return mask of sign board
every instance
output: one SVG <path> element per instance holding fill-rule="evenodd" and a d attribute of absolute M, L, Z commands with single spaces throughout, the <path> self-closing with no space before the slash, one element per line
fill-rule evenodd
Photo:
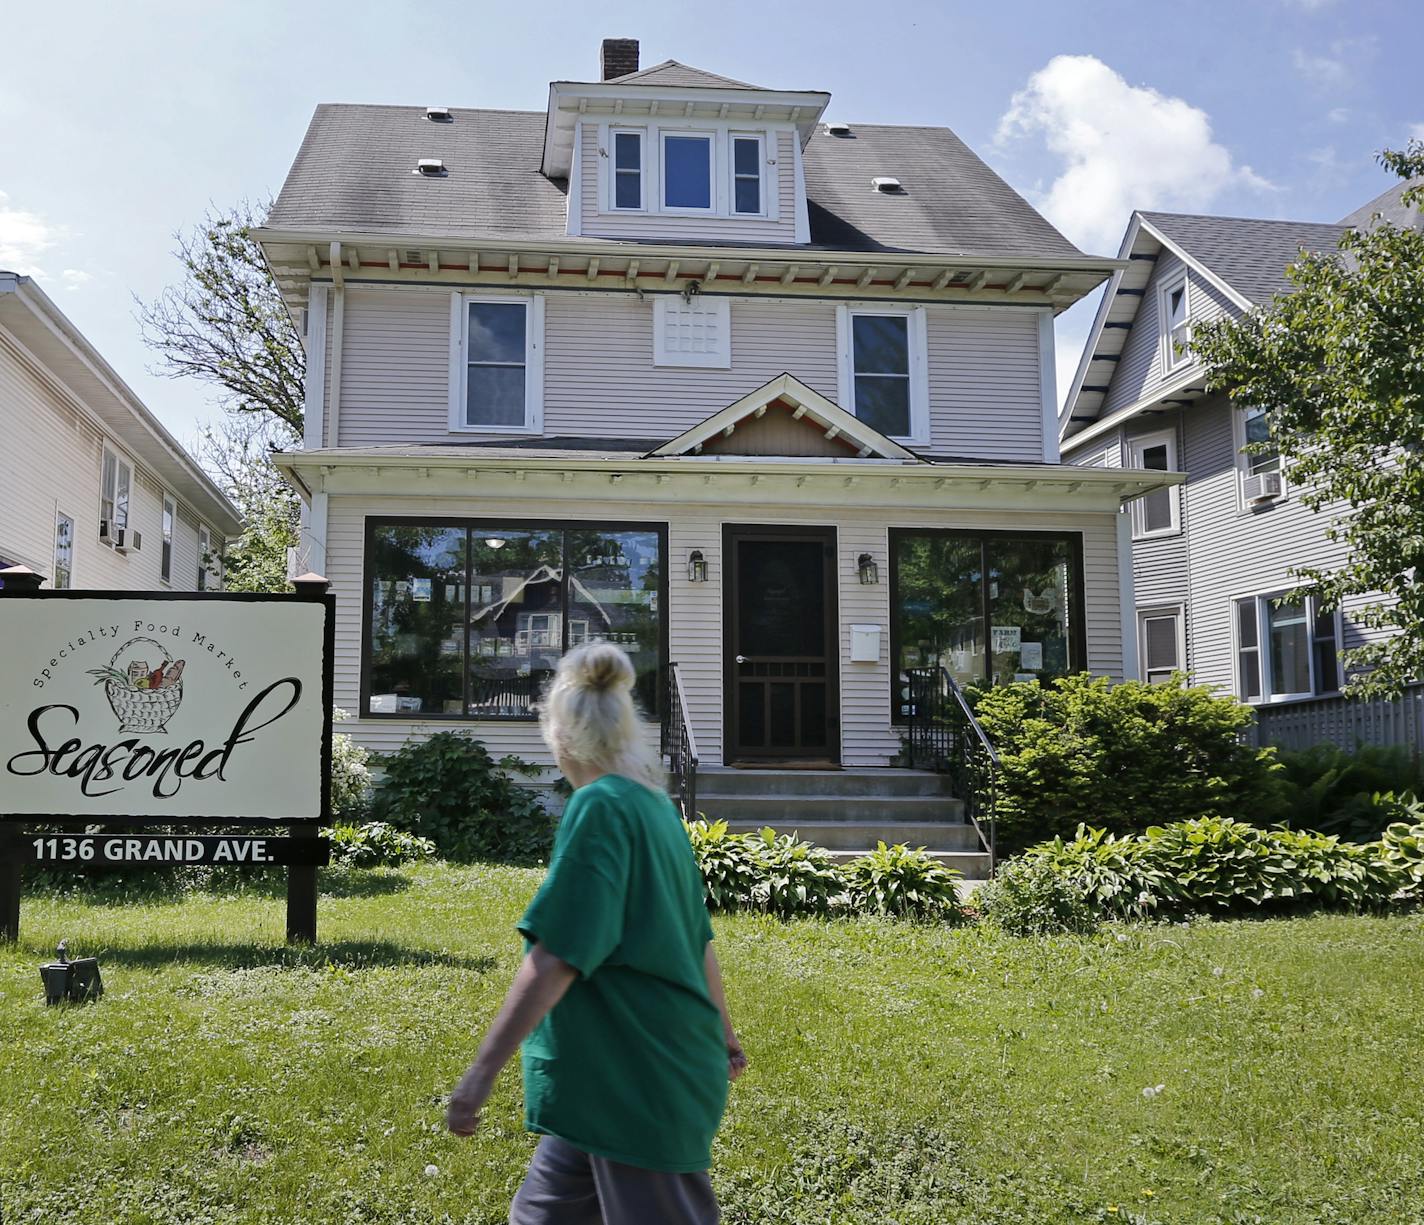
<path fill-rule="evenodd" d="M 46 833 L 24 837 L 25 862 L 52 867 L 196 865 L 240 866 L 299 865 L 326 865 L 329 861 L 329 842 L 326 838 L 310 839 L 240 835 L 228 836 L 197 835 L 93 834 Z"/>
<path fill-rule="evenodd" d="M 329 819 L 332 601 L 284 595 L 62 592 L 5 593 L 0 603 L 0 818 L 137 819 L 170 822 L 288 821 Z"/>

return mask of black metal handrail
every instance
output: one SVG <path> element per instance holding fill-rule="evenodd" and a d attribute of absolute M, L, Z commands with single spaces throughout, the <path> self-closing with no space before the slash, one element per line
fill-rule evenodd
<path fill-rule="evenodd" d="M 907 669 L 908 695 L 906 750 L 907 764 L 912 768 L 928 769 L 950 775 L 954 790 L 989 857 L 991 877 L 997 865 L 995 802 L 1000 759 L 959 685 L 941 666 Z"/>
<path fill-rule="evenodd" d="M 698 754 L 687 703 L 677 664 L 670 661 L 666 666 L 666 686 L 663 727 L 663 751 L 668 757 L 671 795 L 686 821 L 697 819 L 697 780 Z"/>

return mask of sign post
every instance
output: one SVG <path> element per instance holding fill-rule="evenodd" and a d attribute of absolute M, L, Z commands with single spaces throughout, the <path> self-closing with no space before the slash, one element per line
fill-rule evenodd
<path fill-rule="evenodd" d="M 297 595 L 48 591 L 11 569 L 0 573 L 0 757 L 0 937 L 18 939 L 21 865 L 36 862 L 51 867 L 187 864 L 287 865 L 289 941 L 316 940 L 317 867 L 329 859 L 319 826 L 330 821 L 333 601 L 325 579 L 309 574 L 296 581 Z M 288 826 L 288 836 L 269 836 L 271 825 Z M 216 835 L 203 827 L 236 831 Z"/>

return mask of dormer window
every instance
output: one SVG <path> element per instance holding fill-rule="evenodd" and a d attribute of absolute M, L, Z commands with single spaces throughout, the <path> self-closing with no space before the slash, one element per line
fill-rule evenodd
<path fill-rule="evenodd" d="M 614 131 L 613 136 L 613 206 L 617 209 L 640 210 L 644 207 L 643 196 L 643 137 L 640 131 Z"/>
<path fill-rule="evenodd" d="M 664 132 L 662 137 L 663 189 L 663 207 L 667 210 L 687 210 L 708 211 L 712 210 L 713 158 L 713 133 Z"/>
<path fill-rule="evenodd" d="M 1163 357 L 1163 369 L 1169 371 L 1185 364 L 1189 359 L 1188 347 L 1191 337 L 1188 286 L 1187 277 L 1183 274 L 1176 279 L 1165 284 L 1160 291 L 1159 307 L 1161 314 L 1164 352 Z"/>
<path fill-rule="evenodd" d="M 733 166 L 733 211 L 742 215 L 759 215 L 763 212 L 762 197 L 762 168 L 765 161 L 762 138 L 758 136 L 735 136 L 732 140 Z"/>

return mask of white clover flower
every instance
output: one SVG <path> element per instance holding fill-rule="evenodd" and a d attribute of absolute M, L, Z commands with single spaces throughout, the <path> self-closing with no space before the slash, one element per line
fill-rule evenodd
<path fill-rule="evenodd" d="M 1254 999 L 1259 999 L 1263 997 L 1265 993 L 1261 988 L 1257 987 L 1252 989 L 1251 996 Z"/>
<path fill-rule="evenodd" d="M 1224 975 L 1224 967 L 1216 966 L 1218 967 L 1213 967 L 1212 972 L 1213 976 L 1219 978 Z"/>
<path fill-rule="evenodd" d="M 438 1176 L 440 1172 L 438 1166 L 431 1164 L 427 1164 L 424 1168 L 424 1175 L 428 1178 L 433 1178 Z"/>
<path fill-rule="evenodd" d="M 1126 943 L 1130 941 L 1130 937 L 1127 933 L 1121 932 L 1115 933 L 1115 938 L 1118 943 Z"/>
<path fill-rule="evenodd" d="M 1164 1092 L 1165 1088 L 1165 1084 L 1158 1084 L 1160 1085 L 1144 1087 L 1141 1092 L 1143 1097 L 1148 1100 L 1152 1100 Z"/>

